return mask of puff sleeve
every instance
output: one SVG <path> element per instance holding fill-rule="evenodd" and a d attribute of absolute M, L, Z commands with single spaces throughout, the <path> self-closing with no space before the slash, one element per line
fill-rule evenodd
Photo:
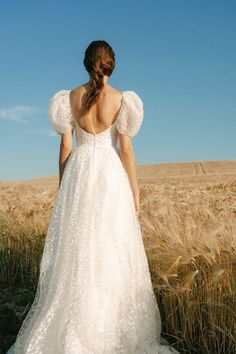
<path fill-rule="evenodd" d="M 120 111 L 117 118 L 116 125 L 117 130 L 122 134 L 125 134 L 131 137 L 137 134 L 141 126 L 143 120 L 144 114 L 144 110 L 143 103 L 140 97 L 133 91 L 124 91 Z"/>
<path fill-rule="evenodd" d="M 51 124 L 54 130 L 57 134 L 63 134 L 63 133 L 72 131 L 75 127 L 75 122 L 72 117 L 71 112 L 69 98 L 69 90 L 60 90 L 53 95 L 49 102 L 48 109 L 48 117 Z"/>

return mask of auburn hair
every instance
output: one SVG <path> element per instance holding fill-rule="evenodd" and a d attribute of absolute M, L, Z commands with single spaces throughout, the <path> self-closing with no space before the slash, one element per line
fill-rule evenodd
<path fill-rule="evenodd" d="M 110 76 L 115 68 L 115 54 L 112 48 L 106 41 L 102 40 L 91 41 L 85 52 L 85 55 L 83 63 L 87 71 L 90 75 L 90 79 L 91 85 L 90 89 L 86 93 L 84 102 L 86 109 L 90 109 L 93 104 L 95 104 L 99 97 L 104 86 L 103 79 L 104 75 Z"/>

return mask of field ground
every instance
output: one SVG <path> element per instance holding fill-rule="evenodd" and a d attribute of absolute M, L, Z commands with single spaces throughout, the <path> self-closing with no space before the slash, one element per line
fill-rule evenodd
<path fill-rule="evenodd" d="M 179 349 L 181 353 L 218 354 L 236 354 L 236 197 L 236 159 L 228 161 L 205 161 L 144 165 L 137 166 L 138 180 L 140 187 L 140 201 L 141 207 L 139 216 L 154 289 L 161 312 L 163 336 Z M 33 299 L 39 272 L 39 263 L 50 217 L 58 186 L 58 177 L 47 177 L 29 180 L 8 182 L 0 180 L 0 253 L 0 280 L 1 284 L 0 303 L 0 354 L 4 353 L 13 340 Z"/>

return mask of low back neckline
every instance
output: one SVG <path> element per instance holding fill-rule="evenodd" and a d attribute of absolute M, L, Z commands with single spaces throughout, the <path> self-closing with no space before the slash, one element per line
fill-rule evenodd
<path fill-rule="evenodd" d="M 120 91 L 122 92 L 122 96 L 121 103 L 118 113 L 118 114 L 115 121 L 105 129 L 99 132 L 95 133 L 96 134 L 87 131 L 83 129 L 73 117 L 72 113 L 72 109 L 70 101 L 70 92 L 73 90 L 69 89 L 71 90 L 68 90 L 68 103 L 70 111 L 70 114 L 72 119 L 75 123 L 76 127 L 86 134 L 90 135 L 91 136 L 95 137 L 104 133 L 111 129 L 116 123 L 120 115 L 124 100 L 124 91 Z"/>

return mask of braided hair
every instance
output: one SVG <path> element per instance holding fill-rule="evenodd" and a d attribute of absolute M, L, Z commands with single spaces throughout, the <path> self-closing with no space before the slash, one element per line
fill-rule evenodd
<path fill-rule="evenodd" d="M 97 101 L 99 97 L 104 85 L 103 80 L 104 75 L 110 76 L 115 68 L 115 54 L 112 48 L 106 41 L 102 40 L 98 40 L 96 41 L 92 41 L 87 48 L 85 52 L 85 56 L 83 62 L 85 67 L 91 78 L 91 86 L 85 97 L 85 106 L 88 110 Z"/>

